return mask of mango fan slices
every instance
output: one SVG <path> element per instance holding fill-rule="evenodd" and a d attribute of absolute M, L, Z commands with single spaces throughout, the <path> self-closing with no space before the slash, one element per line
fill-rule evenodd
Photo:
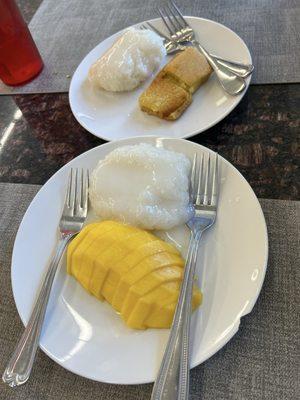
<path fill-rule="evenodd" d="M 134 227 L 113 221 L 104 221 L 86 226 L 69 245 L 67 253 L 67 269 L 69 274 L 73 275 L 84 288 L 100 300 L 105 300 L 111 304 L 115 310 L 119 312 L 125 322 L 129 327 L 137 329 L 156 328 L 167 328 L 171 326 L 172 321 L 177 302 L 183 275 L 184 261 L 176 248 L 148 232 Z M 202 296 L 198 288 L 194 285 L 193 292 L 193 310 L 200 305 Z"/>

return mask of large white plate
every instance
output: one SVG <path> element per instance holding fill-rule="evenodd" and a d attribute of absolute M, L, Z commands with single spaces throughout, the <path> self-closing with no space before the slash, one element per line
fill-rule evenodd
<path fill-rule="evenodd" d="M 176 138 L 187 138 L 203 131 L 214 125 L 225 117 L 235 108 L 242 98 L 246 91 L 237 96 L 230 96 L 223 91 L 214 73 L 210 78 L 193 96 L 193 102 L 180 118 L 176 121 L 169 121 L 161 120 L 156 117 L 147 115 L 139 109 L 138 98 L 151 81 L 152 77 L 134 91 L 119 93 L 111 93 L 99 90 L 94 90 L 87 80 L 88 69 L 114 42 L 122 34 L 122 30 L 108 38 L 95 47 L 83 60 L 75 71 L 70 85 L 69 98 L 71 108 L 75 117 L 82 126 L 94 135 L 109 141 L 136 136 L 142 136 L 153 135 Z M 216 22 L 202 18 L 186 17 L 204 46 L 212 52 L 228 59 L 246 63 L 252 62 L 250 53 L 245 43 L 238 35 L 228 28 Z M 154 19 L 150 21 L 160 29 L 164 29 L 160 19 Z M 172 57 L 168 56 L 164 63 Z M 251 78 L 247 78 L 248 86 Z"/>
<path fill-rule="evenodd" d="M 265 274 L 267 258 L 267 233 L 263 213 L 256 197 L 248 183 L 230 163 L 220 157 L 221 194 L 217 222 L 205 236 L 201 245 L 198 263 L 198 273 L 200 285 L 204 295 L 203 305 L 193 314 L 192 329 L 194 340 L 192 359 L 192 366 L 199 364 L 217 352 L 237 331 L 242 317 L 252 310 L 261 288 Z M 51 358 L 64 367 L 80 375 L 99 381 L 123 384 L 144 383 L 153 381 L 158 370 L 168 335 L 168 330 L 157 330 L 137 331 L 127 328 L 119 317 L 107 303 L 102 303 L 90 295 L 71 277 L 67 275 L 64 261 L 55 281 L 41 338 L 41 347 Z M 121 145 L 147 142 L 183 153 L 192 158 L 195 152 L 210 152 L 204 147 L 184 140 L 150 138 L 134 138 L 106 144 L 93 149 L 81 155 L 62 168 L 46 183 L 33 200 L 26 213 L 19 228 L 14 247 L 12 262 L 12 288 L 17 308 L 23 323 L 27 323 L 43 275 L 58 237 L 57 227 L 63 204 L 69 168 L 79 166 L 92 169 L 100 159 L 112 150 Z M 182 242 L 187 239 L 184 235 L 178 239 Z"/>

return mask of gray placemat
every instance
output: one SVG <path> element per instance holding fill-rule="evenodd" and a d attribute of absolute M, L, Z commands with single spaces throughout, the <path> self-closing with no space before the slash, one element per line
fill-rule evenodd
<path fill-rule="evenodd" d="M 242 319 L 239 331 L 227 345 L 208 361 L 192 370 L 190 386 L 190 400 L 296 400 L 300 392 L 299 379 L 300 366 L 299 341 L 300 322 L 299 317 L 299 286 L 300 280 L 299 255 L 300 233 L 299 225 L 300 217 L 300 202 L 269 200 L 260 200 L 266 218 L 269 236 L 270 250 L 268 268 L 262 291 L 256 305 L 251 313 Z M 32 375 L 28 383 L 20 388 L 11 389 L 0 383 L 0 398 L 4 400 L 83 400 L 143 400 L 150 399 L 152 385 L 126 386 L 111 385 L 94 382 L 75 375 L 63 369 L 39 351 L 37 356 Z M 13 300 L 10 281 L 10 264 L 14 238 L 21 220 L 28 205 L 40 187 L 32 185 L 6 184 L 0 183 L 0 275 L 0 373 L 4 370 L 5 365 L 23 328 L 17 313 Z"/>
<path fill-rule="evenodd" d="M 70 79 L 77 66 L 87 53 L 102 40 L 121 29 L 144 20 L 158 16 L 156 9 L 158 4 L 156 0 L 141 1 L 135 0 L 44 0 L 30 24 L 30 29 L 41 53 L 45 64 L 43 72 L 32 82 L 22 87 L 10 88 L 0 83 L 0 93 L 25 93 L 68 92 Z M 300 66 L 299 62 L 300 52 L 300 35 L 298 26 L 300 18 L 300 3 L 296 0 L 232 0 L 222 1 L 200 0 L 176 0 L 184 14 L 207 18 L 220 22 L 231 28 L 243 38 L 249 47 L 253 57 L 255 68 L 252 83 L 271 83 L 300 82 Z"/>

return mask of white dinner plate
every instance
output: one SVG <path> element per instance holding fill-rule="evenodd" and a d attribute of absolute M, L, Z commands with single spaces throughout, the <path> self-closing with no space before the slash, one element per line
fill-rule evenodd
<path fill-rule="evenodd" d="M 241 318 L 252 310 L 261 289 L 266 269 L 268 246 L 266 226 L 263 214 L 257 198 L 249 185 L 239 172 L 227 161 L 220 156 L 220 168 L 221 190 L 217 222 L 204 236 L 200 247 L 197 272 L 200 286 L 204 296 L 203 305 L 192 316 L 192 336 L 194 341 L 192 357 L 192 366 L 196 366 L 217 352 L 237 332 Z M 151 329 L 143 331 L 128 329 L 109 304 L 102 303 L 85 291 L 77 281 L 66 273 L 66 265 L 64 260 L 54 283 L 46 316 L 40 344 L 45 353 L 62 366 L 75 373 L 99 381 L 122 384 L 139 384 L 153 381 L 159 368 L 169 331 Z M 41 189 L 33 200 L 25 214 L 18 231 L 14 247 L 12 261 L 12 283 L 14 298 L 21 318 L 24 324 L 28 322 L 35 298 L 58 237 L 58 224 L 63 206 L 68 174 L 71 167 L 83 167 L 91 169 L 112 150 L 122 145 L 136 144 L 142 141 L 183 153 L 192 159 L 194 153 L 209 152 L 207 148 L 184 140 L 176 139 L 149 137 L 145 138 L 133 138 L 109 143 L 95 148 L 79 156 L 60 169 Z M 177 236 L 177 241 L 187 244 L 187 232 L 183 229 Z"/>
<path fill-rule="evenodd" d="M 95 47 L 83 60 L 74 73 L 69 90 L 69 98 L 71 109 L 75 117 L 84 128 L 96 136 L 109 141 L 136 136 L 147 136 L 152 135 L 176 138 L 187 138 L 197 134 L 211 127 L 228 115 L 239 103 L 246 91 L 237 96 L 231 96 L 225 93 L 218 82 L 214 73 L 210 78 L 193 96 L 193 102 L 177 121 L 166 121 L 142 112 L 138 105 L 138 99 L 140 95 L 150 83 L 153 77 L 151 77 L 136 89 L 130 92 L 113 93 L 93 88 L 87 79 L 89 67 L 108 49 L 123 32 L 121 31 L 108 38 Z M 231 60 L 246 63 L 252 63 L 250 52 L 242 39 L 230 29 L 216 22 L 202 18 L 186 17 L 202 43 L 210 52 Z M 164 29 L 162 22 L 158 18 L 150 21 L 160 30 Z M 164 65 L 172 56 L 167 56 L 163 62 Z M 246 84 L 249 85 L 251 77 L 249 77 Z"/>

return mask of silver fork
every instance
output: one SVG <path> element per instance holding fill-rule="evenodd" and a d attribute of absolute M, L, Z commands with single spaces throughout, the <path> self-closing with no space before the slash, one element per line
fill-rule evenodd
<path fill-rule="evenodd" d="M 231 95 L 237 95 L 246 89 L 247 86 L 245 80 L 228 69 L 223 63 L 217 62 L 201 44 L 197 41 L 193 30 L 184 18 L 182 14 L 174 2 L 171 0 L 168 6 L 164 8 L 158 8 L 158 11 L 173 40 L 182 43 L 189 43 L 200 51 L 204 55 L 216 74 L 217 77 L 221 85 L 226 92 Z"/>
<path fill-rule="evenodd" d="M 194 205 L 195 211 L 194 217 L 187 223 L 191 231 L 191 237 L 186 262 L 184 276 L 178 302 L 173 321 L 168 342 L 163 358 L 158 375 L 153 388 L 151 400 L 187 400 L 189 393 L 190 322 L 191 314 L 191 302 L 195 270 L 196 266 L 198 247 L 202 234 L 214 224 L 217 215 L 218 193 L 218 157 L 217 153 L 213 158 L 209 154 L 204 163 L 204 157 L 202 154 L 200 162 L 196 154 L 194 159 L 191 177 L 191 201 Z"/>
<path fill-rule="evenodd" d="M 167 54 L 172 54 L 176 52 L 185 50 L 188 45 L 178 41 L 174 39 L 167 36 L 157 28 L 149 22 L 144 23 L 139 27 L 144 30 L 149 29 L 153 31 L 158 35 L 164 40 L 164 44 Z M 252 64 L 245 64 L 227 60 L 215 55 L 210 54 L 210 56 L 216 60 L 216 62 L 221 64 L 226 67 L 232 72 L 236 75 L 245 78 L 250 75 L 253 71 L 254 67 Z"/>
<path fill-rule="evenodd" d="M 60 241 L 58 242 L 56 252 L 48 268 L 29 321 L 2 376 L 3 381 L 12 387 L 18 386 L 24 384 L 29 378 L 37 349 L 51 289 L 57 269 L 67 244 L 73 236 L 77 234 L 82 228 L 87 215 L 88 207 L 88 171 L 80 170 L 81 171 L 71 169 L 64 206 L 59 225 L 60 235 Z"/>

